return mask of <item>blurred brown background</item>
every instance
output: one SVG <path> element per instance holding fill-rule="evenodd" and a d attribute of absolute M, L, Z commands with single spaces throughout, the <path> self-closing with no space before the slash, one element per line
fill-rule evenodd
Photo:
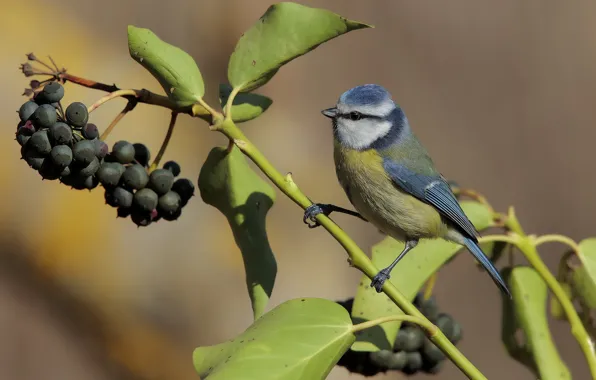
<path fill-rule="evenodd" d="M 186 50 L 195 57 L 207 81 L 208 101 L 215 105 L 217 84 L 226 78 L 227 60 L 239 35 L 263 13 L 271 1 L 38 0 L 20 1 L 0 0 L 2 96 L 0 117 L 3 122 L 0 221 L 0 379 L 194 379 L 190 353 L 195 346 L 218 343 L 242 332 L 251 322 L 252 314 L 244 283 L 242 261 L 223 216 L 195 196 L 179 221 L 138 229 L 128 220 L 116 219 L 114 210 L 103 204 L 102 190 L 77 192 L 55 182 L 44 182 L 19 159 L 19 146 L 12 140 L 22 91 L 29 81 L 17 71 L 27 52 L 51 56 L 73 74 L 122 86 L 161 91 L 156 81 L 127 55 L 126 24 L 150 28 L 163 39 Z M 318 111 L 334 104 L 340 93 L 357 84 L 378 83 L 387 87 L 405 110 L 414 128 L 446 176 L 484 193 L 498 210 L 514 204 L 526 231 L 538 233 L 562 232 L 576 239 L 596 235 L 593 164 L 596 73 L 595 2 L 534 0 L 420 2 L 392 1 L 359 2 L 301 0 L 303 4 L 330 9 L 350 18 L 374 24 L 375 29 L 354 32 L 334 40 L 283 68 L 260 92 L 275 99 L 268 113 L 242 127 L 281 172 L 292 171 L 296 181 L 313 200 L 349 205 L 333 174 L 331 127 Z M 271 307 L 291 298 L 307 296 L 341 299 L 352 296 L 360 275 L 346 265 L 344 251 L 324 230 L 310 230 L 301 223 L 302 211 L 281 195 L 269 217 L 271 245 L 277 257 L 279 270 Z M 467 256 L 461 256 L 440 274 L 436 295 L 442 307 L 463 323 L 465 336 L 460 349 L 491 379 L 533 379 L 528 371 L 508 358 L 500 342 L 500 300 L 497 289 Z M 226 143 L 220 135 L 209 132 L 204 123 L 182 116 L 165 158 L 180 161 L 184 175 L 195 180 L 211 146 Z M 122 139 L 145 142 L 156 153 L 170 118 L 164 109 L 141 105 L 120 124 L 107 143 Z M 564 322 L 551 322 L 558 345 L 576 380 L 589 377 L 581 353 Z M 382 238 L 375 229 L 353 218 L 340 216 L 335 218 L 365 250 Z M 117 100 L 93 113 L 93 122 L 104 128 L 125 103 Z M 102 93 L 67 85 L 66 101 L 94 102 Z M 548 247 L 543 254 L 552 269 L 560 256 L 560 247 Z M 449 363 L 438 378 L 459 379 L 463 376 Z M 328 379 L 361 378 L 337 367 Z M 377 378 L 400 378 L 395 373 Z"/>

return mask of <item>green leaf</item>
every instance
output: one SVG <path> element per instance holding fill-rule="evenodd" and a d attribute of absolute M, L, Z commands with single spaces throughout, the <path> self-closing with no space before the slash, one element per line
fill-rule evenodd
<path fill-rule="evenodd" d="M 148 70 L 159 82 L 169 98 L 180 106 L 185 106 L 194 103 L 204 95 L 204 84 L 202 76 L 194 60 L 188 53 L 177 47 L 164 42 L 149 29 L 139 28 L 128 25 L 128 40 L 129 52 L 132 58 Z"/>
<path fill-rule="evenodd" d="M 238 123 L 251 120 L 259 116 L 268 109 L 272 102 L 270 98 L 262 95 L 251 93 L 239 93 L 234 98 L 231 109 L 232 120 Z M 232 86 L 225 84 L 220 84 L 220 102 L 222 109 L 227 104 L 229 96 L 232 90 Z"/>
<path fill-rule="evenodd" d="M 262 315 L 272 292 L 277 271 L 277 264 L 269 243 L 266 230 L 266 216 L 275 201 L 275 190 L 250 168 L 244 156 L 238 148 L 234 146 L 229 153 L 225 147 L 214 147 L 209 154 L 200 172 L 198 183 L 201 196 L 204 202 L 215 207 L 225 215 L 232 229 L 235 240 L 242 253 L 245 267 L 247 285 L 255 319 Z"/>
<path fill-rule="evenodd" d="M 312 50 L 324 42 L 353 30 L 372 27 L 359 22 L 348 20 L 336 14 L 326 10 L 313 8 L 290 2 L 282 2 L 270 6 L 265 13 L 239 40 L 229 62 L 228 71 L 228 79 L 231 85 L 241 91 L 248 92 L 266 84 L 284 64 Z"/>
<path fill-rule="evenodd" d="M 596 238 L 590 238 L 584 240 L 579 243 L 580 252 L 579 253 L 579 258 L 583 265 L 575 270 L 571 277 L 571 284 L 573 289 L 574 295 L 578 297 L 582 303 L 582 304 L 591 309 L 596 308 Z"/>
<path fill-rule="evenodd" d="M 549 310 L 552 317 L 558 320 L 567 320 L 567 317 L 562 305 L 558 299 L 558 298 L 553 295 L 550 295 Z M 561 287 L 565 293 L 567 297 L 573 300 L 573 294 L 571 285 L 565 282 L 558 281 Z"/>
<path fill-rule="evenodd" d="M 278 306 L 258 319 L 243 333 L 231 341 L 213 346 L 197 348 L 193 354 L 193 360 L 196 371 L 203 380 L 235 379 L 240 380 L 310 380 L 325 379 L 336 363 L 348 349 L 355 339 L 349 314 L 343 307 L 332 301 L 315 298 L 290 300 Z"/>
<path fill-rule="evenodd" d="M 417 247 L 400 261 L 394 269 L 390 280 L 405 297 L 412 301 L 430 276 L 434 273 L 455 255 L 462 247 L 457 244 L 438 239 L 436 240 L 421 240 Z M 354 301 L 352 312 L 352 317 L 355 323 L 403 313 L 384 293 L 377 293 L 370 285 L 370 279 L 364 275 L 360 282 Z M 385 322 L 380 329 L 371 329 L 363 331 L 358 337 L 352 349 L 356 351 L 375 351 L 379 349 L 391 349 L 395 341 L 401 322 Z M 372 260 L 377 268 L 383 268 L 390 264 L 404 247 L 404 243 L 388 237 L 372 248 Z M 493 225 L 492 213 L 486 206 L 474 201 L 461 201 L 460 203 L 465 213 L 479 231 L 483 230 Z"/>
<path fill-rule="evenodd" d="M 512 356 L 530 369 L 540 380 L 561 380 L 572 379 L 569 370 L 561 358 L 553 341 L 549 328 L 546 314 L 548 291 L 548 287 L 537 272 L 531 267 L 519 266 L 505 273 L 505 279 L 511 291 L 513 298 L 507 311 L 509 313 L 513 312 L 515 323 L 509 316 L 510 321 L 502 336 L 508 335 L 504 343 Z M 525 342 L 519 342 L 514 338 L 517 327 L 521 329 L 524 334 Z"/>

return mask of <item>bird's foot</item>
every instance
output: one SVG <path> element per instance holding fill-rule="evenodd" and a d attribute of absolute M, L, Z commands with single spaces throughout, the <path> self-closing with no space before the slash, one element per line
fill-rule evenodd
<path fill-rule="evenodd" d="M 378 293 L 382 292 L 382 288 L 385 282 L 389 279 L 390 279 L 390 271 L 386 268 L 380 271 L 373 279 L 371 283 L 371 287 L 375 288 L 376 292 Z"/>
<path fill-rule="evenodd" d="M 320 214 L 329 215 L 331 211 L 326 208 L 324 204 L 318 204 L 316 203 L 306 208 L 303 218 L 303 222 L 309 226 L 309 228 L 314 228 L 320 226 L 320 223 L 316 220 L 316 216 Z"/>

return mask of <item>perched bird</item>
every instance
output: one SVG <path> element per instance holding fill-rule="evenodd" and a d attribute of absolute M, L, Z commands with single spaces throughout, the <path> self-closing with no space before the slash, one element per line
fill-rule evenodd
<path fill-rule="evenodd" d="M 371 284 L 379 293 L 395 265 L 424 238 L 441 238 L 465 246 L 482 265 L 499 288 L 510 297 L 510 293 L 500 274 L 478 245 L 478 233 L 460 206 L 447 182 L 436 169 L 429 155 L 412 131 L 404 112 L 393 100 L 389 92 L 379 85 L 367 84 L 350 89 L 341 95 L 335 107 L 323 110 L 323 115 L 332 119 L 334 139 L 334 157 L 337 177 L 347 196 L 359 214 L 330 204 L 314 204 L 305 211 L 304 221 L 311 220 L 316 223 L 315 216 L 321 213 L 328 214 L 335 211 L 356 215 L 370 222 L 382 232 L 397 240 L 405 242 L 405 247 L 392 264 L 381 270 L 374 278 Z"/>

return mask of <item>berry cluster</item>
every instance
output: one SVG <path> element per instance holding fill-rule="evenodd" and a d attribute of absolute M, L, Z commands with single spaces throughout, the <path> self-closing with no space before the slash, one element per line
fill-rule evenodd
<path fill-rule="evenodd" d="M 65 88 L 58 82 L 52 81 L 42 86 L 37 85 L 32 98 L 23 104 L 18 111 L 21 120 L 17 126 L 16 139 L 21 146 L 21 156 L 33 169 L 37 170 L 43 179 L 57 180 L 77 190 L 87 189 L 92 190 L 100 184 L 104 187 L 106 203 L 117 208 L 119 217 L 130 217 L 133 222 L 139 226 L 146 226 L 160 219 L 171 221 L 179 217 L 182 209 L 194 194 L 193 182 L 185 178 L 176 179 L 181 170 L 179 165 L 173 161 L 166 162 L 163 167 L 148 172 L 150 155 L 148 148 L 141 143 L 133 144 L 126 141 L 117 141 L 110 152 L 106 143 L 100 140 L 97 126 L 88 122 L 89 114 L 86 106 L 79 102 L 73 102 L 64 111 L 61 104 Z"/>
<path fill-rule="evenodd" d="M 373 376 L 380 372 L 391 370 L 401 371 L 405 374 L 412 375 L 420 371 L 431 374 L 435 374 L 439 372 L 446 358 L 442 351 L 429 340 L 421 329 L 416 325 L 404 322 L 401 326 L 392 351 L 384 350 L 373 352 L 363 352 L 348 350 L 339 361 L 338 365 L 346 368 L 351 372 L 361 374 L 365 376 Z M 432 296 L 426 301 L 419 292 L 413 304 L 447 336 L 449 340 L 455 344 L 462 339 L 462 326 L 448 314 L 439 312 L 436 301 Z M 353 299 L 349 299 L 338 303 L 351 313 Z"/>

